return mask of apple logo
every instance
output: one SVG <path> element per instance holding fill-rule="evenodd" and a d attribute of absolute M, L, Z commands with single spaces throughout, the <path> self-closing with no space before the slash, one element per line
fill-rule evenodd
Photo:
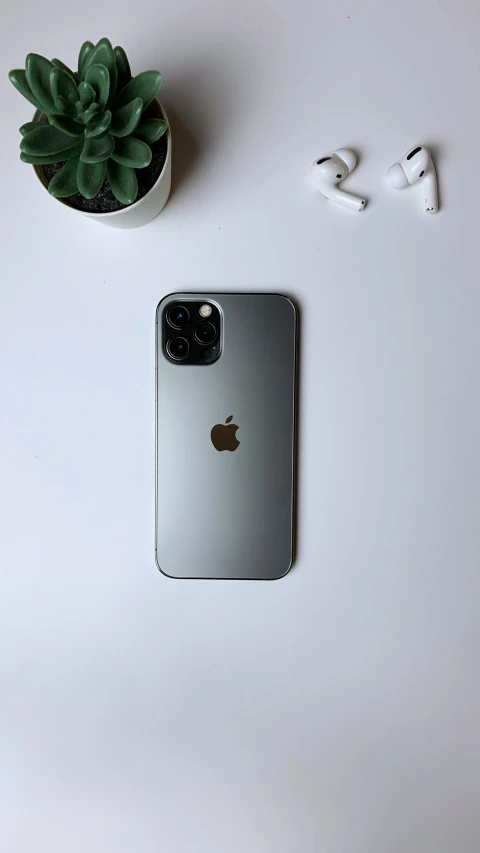
<path fill-rule="evenodd" d="M 231 452 L 235 451 L 238 447 L 240 443 L 236 437 L 236 432 L 239 427 L 235 424 L 231 423 L 233 417 L 232 415 L 226 418 L 225 424 L 216 424 L 211 431 L 211 440 L 214 447 L 217 451 L 222 451 L 227 450 Z"/>

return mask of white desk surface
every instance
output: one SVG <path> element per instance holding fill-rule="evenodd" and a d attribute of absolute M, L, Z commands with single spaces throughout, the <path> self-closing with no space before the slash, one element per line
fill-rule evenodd
<path fill-rule="evenodd" d="M 336 1 L 259 0 L 105 3 L 84 0 L 74 13 L 57 0 L 35 4 L 18 0 L 3 11 L 1 109 L 0 480 L 0 848 L 7 853 L 399 853 L 474 853 L 480 847 L 480 275 L 480 12 L 477 0 Z M 154 561 L 154 311 L 164 293 L 182 289 L 276 289 L 291 294 L 302 308 L 299 537 L 297 565 L 285 579 L 274 583 L 172 581 L 158 574 Z M 175 183 L 171 200 L 159 219 L 139 231 L 113 231 L 69 213 L 49 198 L 18 158 L 18 128 L 32 113 L 5 77 L 31 50 L 74 63 L 80 41 L 106 36 L 126 47 L 135 71 L 157 66 L 165 76 L 162 99 L 173 119 Z M 352 146 L 361 158 L 348 186 L 370 199 L 366 212 L 359 215 L 329 204 L 306 186 L 310 161 L 340 146 Z M 385 169 L 417 141 L 433 147 L 439 175 L 442 209 L 438 216 L 424 215 L 420 187 L 397 194 L 385 185 Z"/>

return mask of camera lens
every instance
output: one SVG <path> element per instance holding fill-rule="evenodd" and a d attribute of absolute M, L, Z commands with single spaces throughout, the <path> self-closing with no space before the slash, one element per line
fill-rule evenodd
<path fill-rule="evenodd" d="M 207 345 L 212 344 L 217 335 L 217 331 L 213 324 L 209 322 L 202 322 L 196 325 L 194 332 L 195 337 L 200 344 Z"/>
<path fill-rule="evenodd" d="M 188 355 L 190 347 L 188 342 L 185 338 L 179 337 L 174 337 L 169 340 L 167 344 L 167 351 L 171 358 L 175 360 L 181 360 L 185 359 Z"/>
<path fill-rule="evenodd" d="M 180 305 L 176 305 L 169 309 L 167 318 L 170 325 L 176 328 L 182 328 L 188 323 L 189 319 L 189 314 L 188 309 Z"/>

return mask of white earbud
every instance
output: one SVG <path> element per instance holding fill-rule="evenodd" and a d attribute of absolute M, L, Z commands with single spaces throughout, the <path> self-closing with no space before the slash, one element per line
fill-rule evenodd
<path fill-rule="evenodd" d="M 430 213 L 438 213 L 438 189 L 435 168 L 430 153 L 425 147 L 416 146 L 409 150 L 401 161 L 393 165 L 388 169 L 387 176 L 392 187 L 396 189 L 404 188 L 419 181 L 423 183 L 425 202 L 425 212 Z"/>
<path fill-rule="evenodd" d="M 366 200 L 340 189 L 337 184 L 356 168 L 356 157 L 353 151 L 349 149 L 339 149 L 332 155 L 318 159 L 312 164 L 311 172 L 314 185 L 327 199 L 357 211 L 365 210 Z"/>

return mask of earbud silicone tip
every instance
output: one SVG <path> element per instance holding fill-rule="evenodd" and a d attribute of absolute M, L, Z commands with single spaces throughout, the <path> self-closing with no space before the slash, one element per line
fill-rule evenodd
<path fill-rule="evenodd" d="M 356 167 L 357 159 L 355 153 L 351 149 L 341 148 L 335 151 L 333 155 L 337 155 L 346 165 L 350 174 Z"/>
<path fill-rule="evenodd" d="M 390 183 L 393 188 L 398 189 L 402 189 L 407 187 L 408 183 L 406 175 L 399 163 L 396 163 L 389 168 L 387 172 L 387 176 Z"/>

